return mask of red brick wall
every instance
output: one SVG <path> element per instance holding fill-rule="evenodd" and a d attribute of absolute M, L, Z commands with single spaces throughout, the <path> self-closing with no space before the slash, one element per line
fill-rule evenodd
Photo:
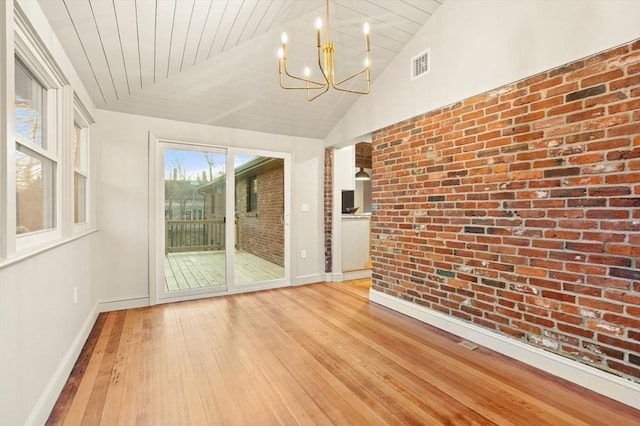
<path fill-rule="evenodd" d="M 640 383 L 640 40 L 624 45 L 376 131 L 373 136 L 373 202 L 380 206 L 373 213 L 373 288 L 461 319 Z"/>
<path fill-rule="evenodd" d="M 332 224 L 333 192 L 333 148 L 325 148 L 324 167 L 324 236 L 325 258 L 325 273 L 328 273 L 332 271 Z"/>
<path fill-rule="evenodd" d="M 277 161 L 270 169 L 258 171 L 257 178 L 258 195 L 257 199 L 258 205 L 256 212 L 246 212 L 247 202 L 247 176 L 236 179 L 236 211 L 238 215 L 239 239 L 237 243 L 239 249 L 249 252 L 280 266 L 284 266 L 284 224 L 283 220 L 284 206 L 284 169 L 282 161 Z"/>

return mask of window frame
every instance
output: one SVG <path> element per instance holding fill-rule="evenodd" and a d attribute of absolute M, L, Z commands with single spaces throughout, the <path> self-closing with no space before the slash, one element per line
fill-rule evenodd
<path fill-rule="evenodd" d="M 90 187 L 91 180 L 90 167 L 90 126 L 93 122 L 77 95 L 74 94 L 74 109 L 70 148 L 71 188 L 71 221 L 73 225 L 73 234 L 84 232 L 90 228 L 91 220 L 90 198 L 91 194 Z M 75 222 L 75 176 L 77 174 L 85 178 L 84 199 L 84 221 Z M 79 133 L 78 141 L 79 145 L 79 152 L 78 165 L 74 164 L 73 153 L 74 145 L 73 130 L 77 125 Z"/>
<path fill-rule="evenodd" d="M 246 213 L 257 213 L 258 207 L 258 197 L 257 190 L 258 174 L 251 174 L 247 176 L 246 189 Z"/>
<path fill-rule="evenodd" d="M 17 197 L 18 192 L 17 167 L 15 172 L 16 182 L 16 238 L 21 239 L 33 234 L 54 231 L 58 224 L 57 209 L 58 205 L 57 201 L 57 181 L 58 163 L 57 158 L 51 158 L 45 150 L 36 150 L 32 144 L 27 145 L 16 140 L 14 152 L 16 155 L 16 164 L 17 162 L 17 152 L 34 159 L 40 161 L 41 165 L 42 176 L 49 176 L 50 184 L 43 188 L 42 212 L 43 222 L 49 223 L 49 226 L 22 234 L 18 232 L 18 216 L 17 212 L 18 208 Z"/>
<path fill-rule="evenodd" d="M 13 143 L 8 143 L 7 152 L 7 161 L 15 161 L 18 144 L 51 161 L 55 168 L 53 175 L 52 192 L 53 218 L 51 228 L 44 229 L 22 234 L 17 234 L 17 207 L 15 197 L 17 192 L 16 181 L 16 170 L 14 165 L 13 172 L 13 187 L 8 189 L 7 194 L 13 194 L 13 201 L 10 195 L 6 208 L 15 211 L 13 233 L 15 252 L 20 253 L 60 240 L 62 236 L 62 171 L 64 162 L 60 154 L 61 148 L 60 138 L 61 124 L 62 100 L 65 81 L 58 78 L 55 70 L 40 57 L 28 39 L 24 38 L 19 30 L 21 26 L 16 26 L 13 60 L 11 84 L 9 88 L 11 92 L 9 97 L 12 105 L 11 139 Z M 45 98 L 43 108 L 42 146 L 27 140 L 17 133 L 15 127 L 15 108 L 13 104 L 15 99 L 15 71 L 17 66 L 22 66 L 26 71 L 45 91 Z M 9 228 L 7 237 L 8 241 L 13 234 Z"/>
<path fill-rule="evenodd" d="M 45 43 L 40 37 L 18 2 L 6 2 L 0 11 L 0 20 L 7 28 L 0 36 L 0 102 L 3 106 L 4 112 L 0 114 L 0 131 L 4 137 L 0 147 L 0 268 L 7 266 L 95 231 L 95 215 L 92 211 L 91 176 L 90 166 L 92 161 L 89 145 L 89 128 L 94 122 L 91 110 L 86 108 L 74 91 L 69 80 Z M 17 179 L 16 154 L 18 147 L 42 162 L 42 158 L 55 160 L 55 168 L 53 188 L 54 216 L 54 227 L 18 235 L 17 224 Z M 22 66 L 35 81 L 45 89 L 43 108 L 43 135 L 47 142 L 40 146 L 17 136 L 15 125 L 16 66 Z M 74 226 L 74 204 L 73 125 L 74 121 L 83 126 L 84 161 L 80 170 L 86 178 L 86 222 Z"/>

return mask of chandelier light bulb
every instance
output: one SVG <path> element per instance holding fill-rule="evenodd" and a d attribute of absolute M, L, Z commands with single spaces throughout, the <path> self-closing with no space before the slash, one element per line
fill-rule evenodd
<path fill-rule="evenodd" d="M 310 71 L 309 67 L 305 67 L 304 69 L 304 73 L 305 77 L 309 77 L 310 75 Z"/>
<path fill-rule="evenodd" d="M 316 28 L 316 29 L 320 30 L 322 27 L 322 20 L 319 16 L 316 20 L 315 24 Z"/>
<path fill-rule="evenodd" d="M 286 32 L 283 32 L 281 36 L 281 40 L 283 44 L 286 44 L 288 40 L 288 38 Z"/>
<path fill-rule="evenodd" d="M 363 31 L 365 35 L 368 35 L 370 31 L 370 27 L 368 23 L 369 22 L 365 22 L 363 26 Z"/>
<path fill-rule="evenodd" d="M 369 58 L 365 58 L 364 65 L 365 67 L 369 67 L 370 65 L 370 60 Z"/>
<path fill-rule="evenodd" d="M 284 55 L 284 51 L 282 47 L 281 46 L 278 50 L 278 57 L 281 59 L 283 59 Z"/>

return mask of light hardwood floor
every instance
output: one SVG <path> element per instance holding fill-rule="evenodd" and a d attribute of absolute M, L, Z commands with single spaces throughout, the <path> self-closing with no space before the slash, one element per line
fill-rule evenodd
<path fill-rule="evenodd" d="M 366 280 L 349 283 L 319 284 L 178 303 L 101 314 L 47 424 L 84 425 L 357 425 L 461 425 L 465 424 L 540 425 L 637 425 L 640 412 L 480 347 L 473 352 L 458 345 L 460 339 L 367 301 Z"/>

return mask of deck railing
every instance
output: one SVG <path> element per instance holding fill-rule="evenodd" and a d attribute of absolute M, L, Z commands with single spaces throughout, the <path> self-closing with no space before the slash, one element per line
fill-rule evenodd
<path fill-rule="evenodd" d="M 225 223 L 221 218 L 216 220 L 165 220 L 165 253 L 183 252 L 190 251 L 205 251 L 224 250 L 225 246 Z"/>

